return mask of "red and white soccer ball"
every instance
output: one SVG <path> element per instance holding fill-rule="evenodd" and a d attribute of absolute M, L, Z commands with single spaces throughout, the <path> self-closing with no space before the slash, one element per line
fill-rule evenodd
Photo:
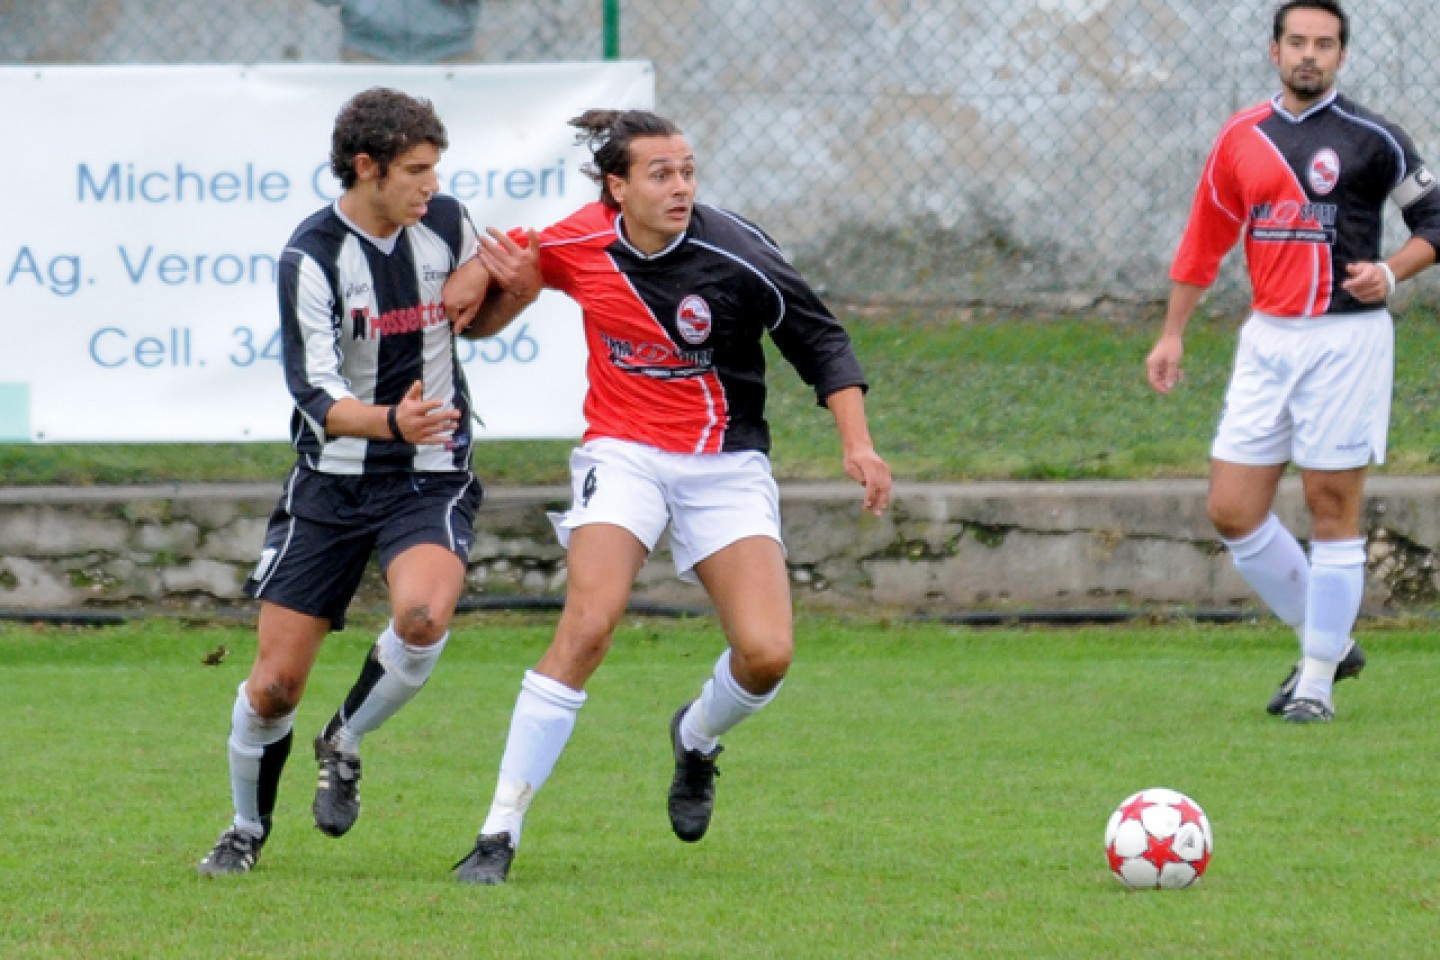
<path fill-rule="evenodd" d="M 1184 794 L 1165 788 L 1151 788 L 1134 794 L 1124 800 L 1109 819 L 1104 837 L 1109 870 L 1124 884 L 1133 889 L 1184 888 L 1198 881 L 1208 866 L 1213 848 L 1213 836 L 1209 820 L 1200 806 Z"/>

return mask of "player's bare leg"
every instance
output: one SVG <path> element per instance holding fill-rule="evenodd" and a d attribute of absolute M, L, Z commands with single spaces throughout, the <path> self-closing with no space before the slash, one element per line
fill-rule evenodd
<path fill-rule="evenodd" d="M 720 737 L 770 702 L 777 693 L 793 659 L 793 622 L 788 574 L 781 545 L 769 537 L 757 536 L 739 540 L 696 565 L 696 572 L 714 602 L 729 645 L 716 664 L 698 699 L 680 708 L 671 720 L 671 740 L 676 765 L 667 801 L 672 828 L 679 838 L 691 843 L 704 837 L 713 812 Z"/>
<path fill-rule="evenodd" d="M 573 530 L 567 551 L 569 576 L 565 605 L 553 641 L 535 668 L 526 673 L 513 715 L 492 804 L 472 851 L 455 866 L 459 882 L 496 885 L 505 881 L 521 837 L 525 815 L 536 793 L 548 779 L 573 731 L 577 715 L 585 699 L 584 686 L 604 659 L 614 632 L 624 615 L 633 584 L 648 554 L 645 546 L 624 528 L 609 524 L 590 524 Z"/>
<path fill-rule="evenodd" d="M 449 637 L 448 629 L 463 586 L 465 565 L 452 550 L 435 544 L 416 544 L 395 557 L 386 571 L 392 606 L 392 619 L 368 653 L 360 673 L 345 700 L 313 744 L 319 773 L 312 811 L 317 828 L 329 836 L 341 837 L 353 826 L 359 814 L 361 769 L 359 750 L 363 736 L 379 728 L 419 693 L 431 674 Z"/>
<path fill-rule="evenodd" d="M 229 763 L 235 815 L 231 824 L 198 868 L 206 876 L 238 875 L 252 869 L 269 834 L 281 774 L 290 750 L 294 715 L 320 647 L 330 627 L 328 620 L 303 614 L 268 602 L 261 602 L 258 624 L 257 656 L 250 675 L 237 692 L 228 744 Z"/>

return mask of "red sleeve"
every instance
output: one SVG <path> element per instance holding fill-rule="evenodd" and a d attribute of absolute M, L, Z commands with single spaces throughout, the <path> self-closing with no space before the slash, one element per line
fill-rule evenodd
<path fill-rule="evenodd" d="M 1208 159 L 1195 194 L 1187 226 L 1173 261 L 1170 273 L 1171 280 L 1208 288 L 1215 281 L 1222 260 L 1238 240 L 1246 220 L 1244 200 L 1236 178 L 1231 146 L 1238 127 L 1233 123 L 1221 133 Z"/>
<path fill-rule="evenodd" d="M 590 203 L 574 213 L 539 232 L 541 249 L 540 266 L 544 286 L 571 294 L 576 256 L 587 241 L 599 239 L 604 242 L 613 237 L 614 212 L 599 203 Z M 528 237 L 523 229 L 510 230 L 510 236 L 523 247 L 528 246 Z"/>

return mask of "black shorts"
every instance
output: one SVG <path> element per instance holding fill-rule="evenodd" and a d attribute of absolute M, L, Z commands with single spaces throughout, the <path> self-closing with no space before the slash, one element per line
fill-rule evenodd
<path fill-rule="evenodd" d="M 419 544 L 443 545 L 468 564 L 475 514 L 484 495 L 478 478 L 468 471 L 451 473 L 389 473 L 369 475 L 338 475 L 322 473 L 297 466 L 286 479 L 285 489 L 269 521 L 260 560 L 244 586 L 245 594 L 308 615 L 329 619 L 335 631 L 344 628 L 346 610 L 360 584 L 371 555 L 378 552 L 381 573 L 402 551 Z"/>

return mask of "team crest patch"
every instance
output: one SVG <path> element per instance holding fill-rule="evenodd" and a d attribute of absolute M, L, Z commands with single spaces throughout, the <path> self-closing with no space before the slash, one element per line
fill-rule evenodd
<path fill-rule="evenodd" d="M 1333 149 L 1325 148 L 1316 153 L 1312 158 L 1309 165 L 1308 176 L 1309 185 L 1315 194 L 1323 196 L 1329 194 L 1337 185 L 1340 173 L 1340 159 Z"/>
<path fill-rule="evenodd" d="M 693 294 L 685 297 L 681 302 L 677 310 L 677 325 L 679 332 L 685 341 L 693 345 L 703 343 L 709 336 L 712 326 L 712 315 L 709 305 L 702 297 Z"/>

